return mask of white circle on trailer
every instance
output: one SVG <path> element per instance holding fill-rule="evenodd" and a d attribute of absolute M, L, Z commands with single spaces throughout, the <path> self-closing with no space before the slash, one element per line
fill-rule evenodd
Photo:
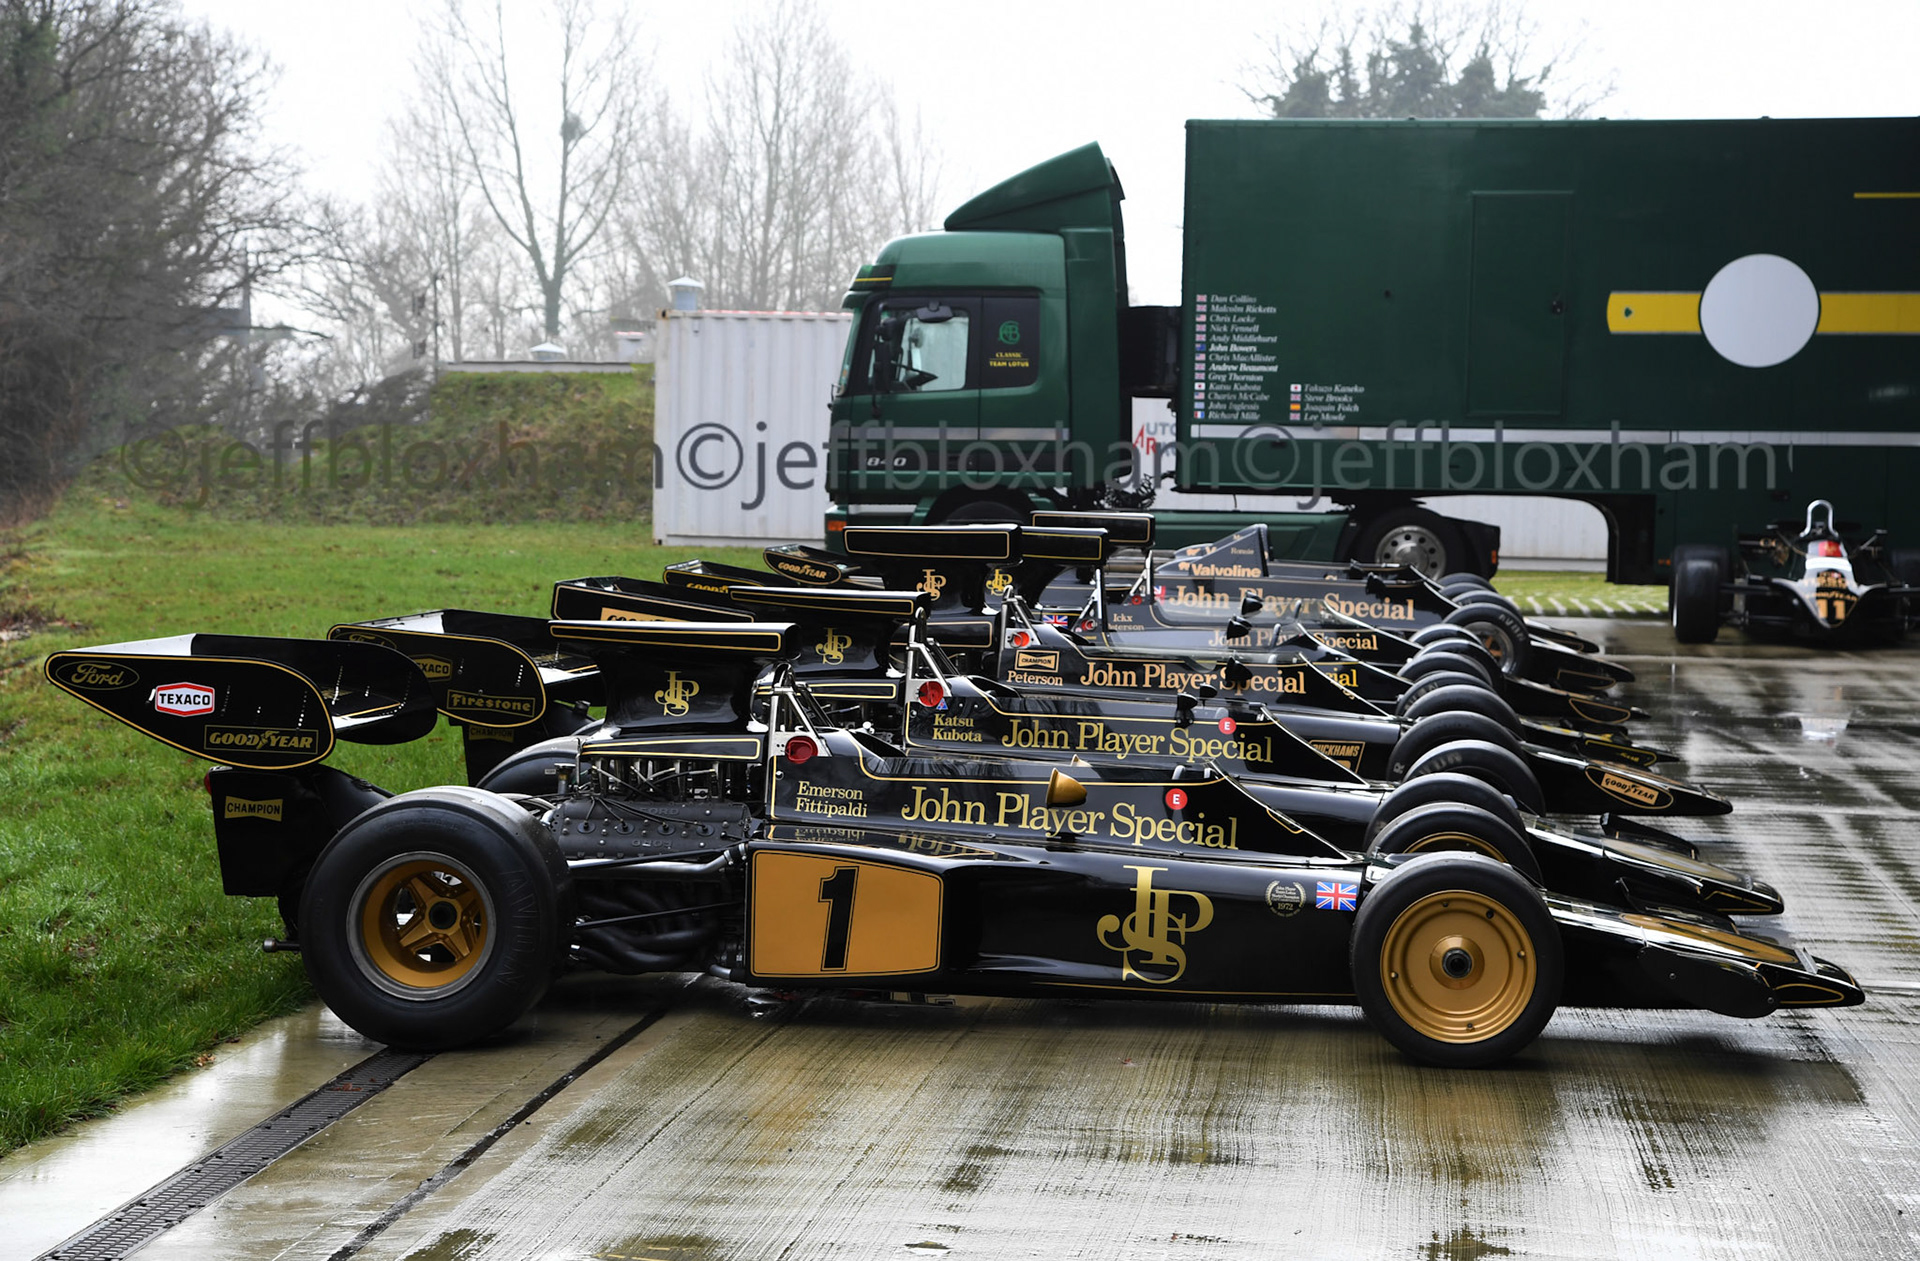
<path fill-rule="evenodd" d="M 1819 320 L 1821 298 L 1811 278 L 1794 262 L 1774 254 L 1750 254 L 1729 262 L 1710 280 L 1700 299 L 1699 318 L 1702 332 L 1715 351 L 1734 364 L 1755 368 L 1773 366 L 1792 358 L 1812 338 Z"/>

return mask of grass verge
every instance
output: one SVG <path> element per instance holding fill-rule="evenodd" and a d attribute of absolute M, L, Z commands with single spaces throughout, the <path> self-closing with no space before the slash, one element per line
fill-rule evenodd
<path fill-rule="evenodd" d="M 442 607 L 473 607 L 544 615 L 553 579 L 588 574 L 655 575 L 664 563 L 686 557 L 651 546 L 646 523 L 370 526 L 267 523 L 102 494 L 82 486 L 48 518 L 12 536 L 0 553 L 0 857 L 0 1153 L 87 1115 L 200 1059 L 210 1047 L 310 997 L 296 956 L 260 954 L 259 940 L 280 931 L 272 903 L 222 895 L 201 777 L 209 764 L 149 740 L 45 685 L 38 662 L 57 649 L 201 630 L 318 637 L 333 622 Z M 444 725 L 424 740 L 403 746 L 341 746 L 332 763 L 396 791 L 462 779 L 459 737 Z M 714 558 L 753 564 L 754 551 L 705 549 Z"/>
<path fill-rule="evenodd" d="M 1602 573 L 1563 571 L 1502 571 L 1494 580 L 1495 589 L 1513 600 L 1523 613 L 1554 616 L 1635 617 L 1664 617 L 1667 613 L 1667 587 L 1659 585 L 1648 586 L 1608 584 Z"/>

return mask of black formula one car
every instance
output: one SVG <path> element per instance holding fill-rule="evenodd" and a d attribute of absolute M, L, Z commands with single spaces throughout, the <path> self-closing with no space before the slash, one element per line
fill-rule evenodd
<path fill-rule="evenodd" d="M 1776 521 L 1760 534 L 1740 537 L 1736 551 L 1715 545 L 1689 544 L 1674 548 L 1669 607 L 1676 638 L 1683 643 L 1712 643 L 1723 624 L 1778 637 L 1853 643 L 1898 639 L 1920 619 L 1920 550 L 1888 549 L 1884 529 L 1863 537 L 1857 526 L 1835 522 L 1831 502 L 1817 499 L 1808 505 L 1804 522 Z"/>
<path fill-rule="evenodd" d="M 567 962 L 622 972 L 705 970 L 747 985 L 1258 1002 L 1358 1003 L 1381 1033 L 1416 1058 L 1445 1065 L 1493 1064 L 1530 1044 L 1558 1004 L 1700 1008 L 1752 1018 L 1786 1007 L 1857 1005 L 1865 996 L 1843 969 L 1712 913 L 1554 894 L 1486 852 L 1362 853 L 1327 840 L 1225 772 L 911 754 L 874 733 L 833 727 L 790 671 L 797 628 L 786 622 L 653 623 L 594 620 L 550 623 L 550 652 L 524 654 L 535 672 L 499 682 L 449 656 L 438 689 L 412 658 L 378 643 L 186 636 L 54 653 L 45 664 L 50 681 L 109 715 L 175 747 L 220 763 L 206 778 L 227 892 L 278 898 L 316 990 L 344 1020 L 372 1038 L 427 1049 L 468 1044 L 512 1024 Z M 528 727 L 545 716 L 510 701 L 548 689 L 598 689 L 607 722 L 553 765 L 541 796 L 451 786 L 392 795 L 323 765 L 335 738 L 380 742 L 417 738 L 446 703 Z"/>

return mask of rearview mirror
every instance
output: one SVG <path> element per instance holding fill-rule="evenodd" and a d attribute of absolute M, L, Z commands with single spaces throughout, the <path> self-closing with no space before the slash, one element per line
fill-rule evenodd
<path fill-rule="evenodd" d="M 1252 624 L 1244 617 L 1236 616 L 1227 623 L 1224 634 L 1227 639 L 1236 639 L 1248 637 L 1252 629 Z"/>
<path fill-rule="evenodd" d="M 1049 808 L 1059 808 L 1079 805 L 1087 799 L 1087 790 L 1083 784 L 1055 768 L 1050 774 L 1045 795 L 1045 805 Z"/>
<path fill-rule="evenodd" d="M 1239 613 L 1243 616 L 1250 616 L 1264 610 L 1264 601 L 1260 598 L 1247 592 L 1242 597 Z"/>

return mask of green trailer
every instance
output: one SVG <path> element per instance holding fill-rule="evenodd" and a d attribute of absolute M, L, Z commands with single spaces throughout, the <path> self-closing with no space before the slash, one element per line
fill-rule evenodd
<path fill-rule="evenodd" d="M 1171 469 L 1178 490 L 1325 499 L 1326 513 L 1161 513 L 1160 539 L 1176 546 L 1266 519 L 1277 553 L 1299 558 L 1415 559 L 1431 570 L 1492 570 L 1498 532 L 1433 514 L 1422 501 L 1444 494 L 1543 494 L 1592 502 L 1608 520 L 1610 579 L 1662 583 L 1676 543 L 1721 542 L 1826 497 L 1848 518 L 1919 540 L 1920 534 L 1920 215 L 1920 119 L 1766 120 L 1712 122 L 1189 122 L 1182 304 L 1177 308 L 1128 305 L 1120 181 L 1096 144 L 1028 169 L 964 204 L 937 233 L 895 239 L 856 277 L 845 304 L 857 314 L 833 408 L 829 523 L 1008 519 L 1038 507 L 1137 506 Z M 1175 412 L 1174 450 L 1133 447 L 1134 398 L 1165 398 Z"/>

